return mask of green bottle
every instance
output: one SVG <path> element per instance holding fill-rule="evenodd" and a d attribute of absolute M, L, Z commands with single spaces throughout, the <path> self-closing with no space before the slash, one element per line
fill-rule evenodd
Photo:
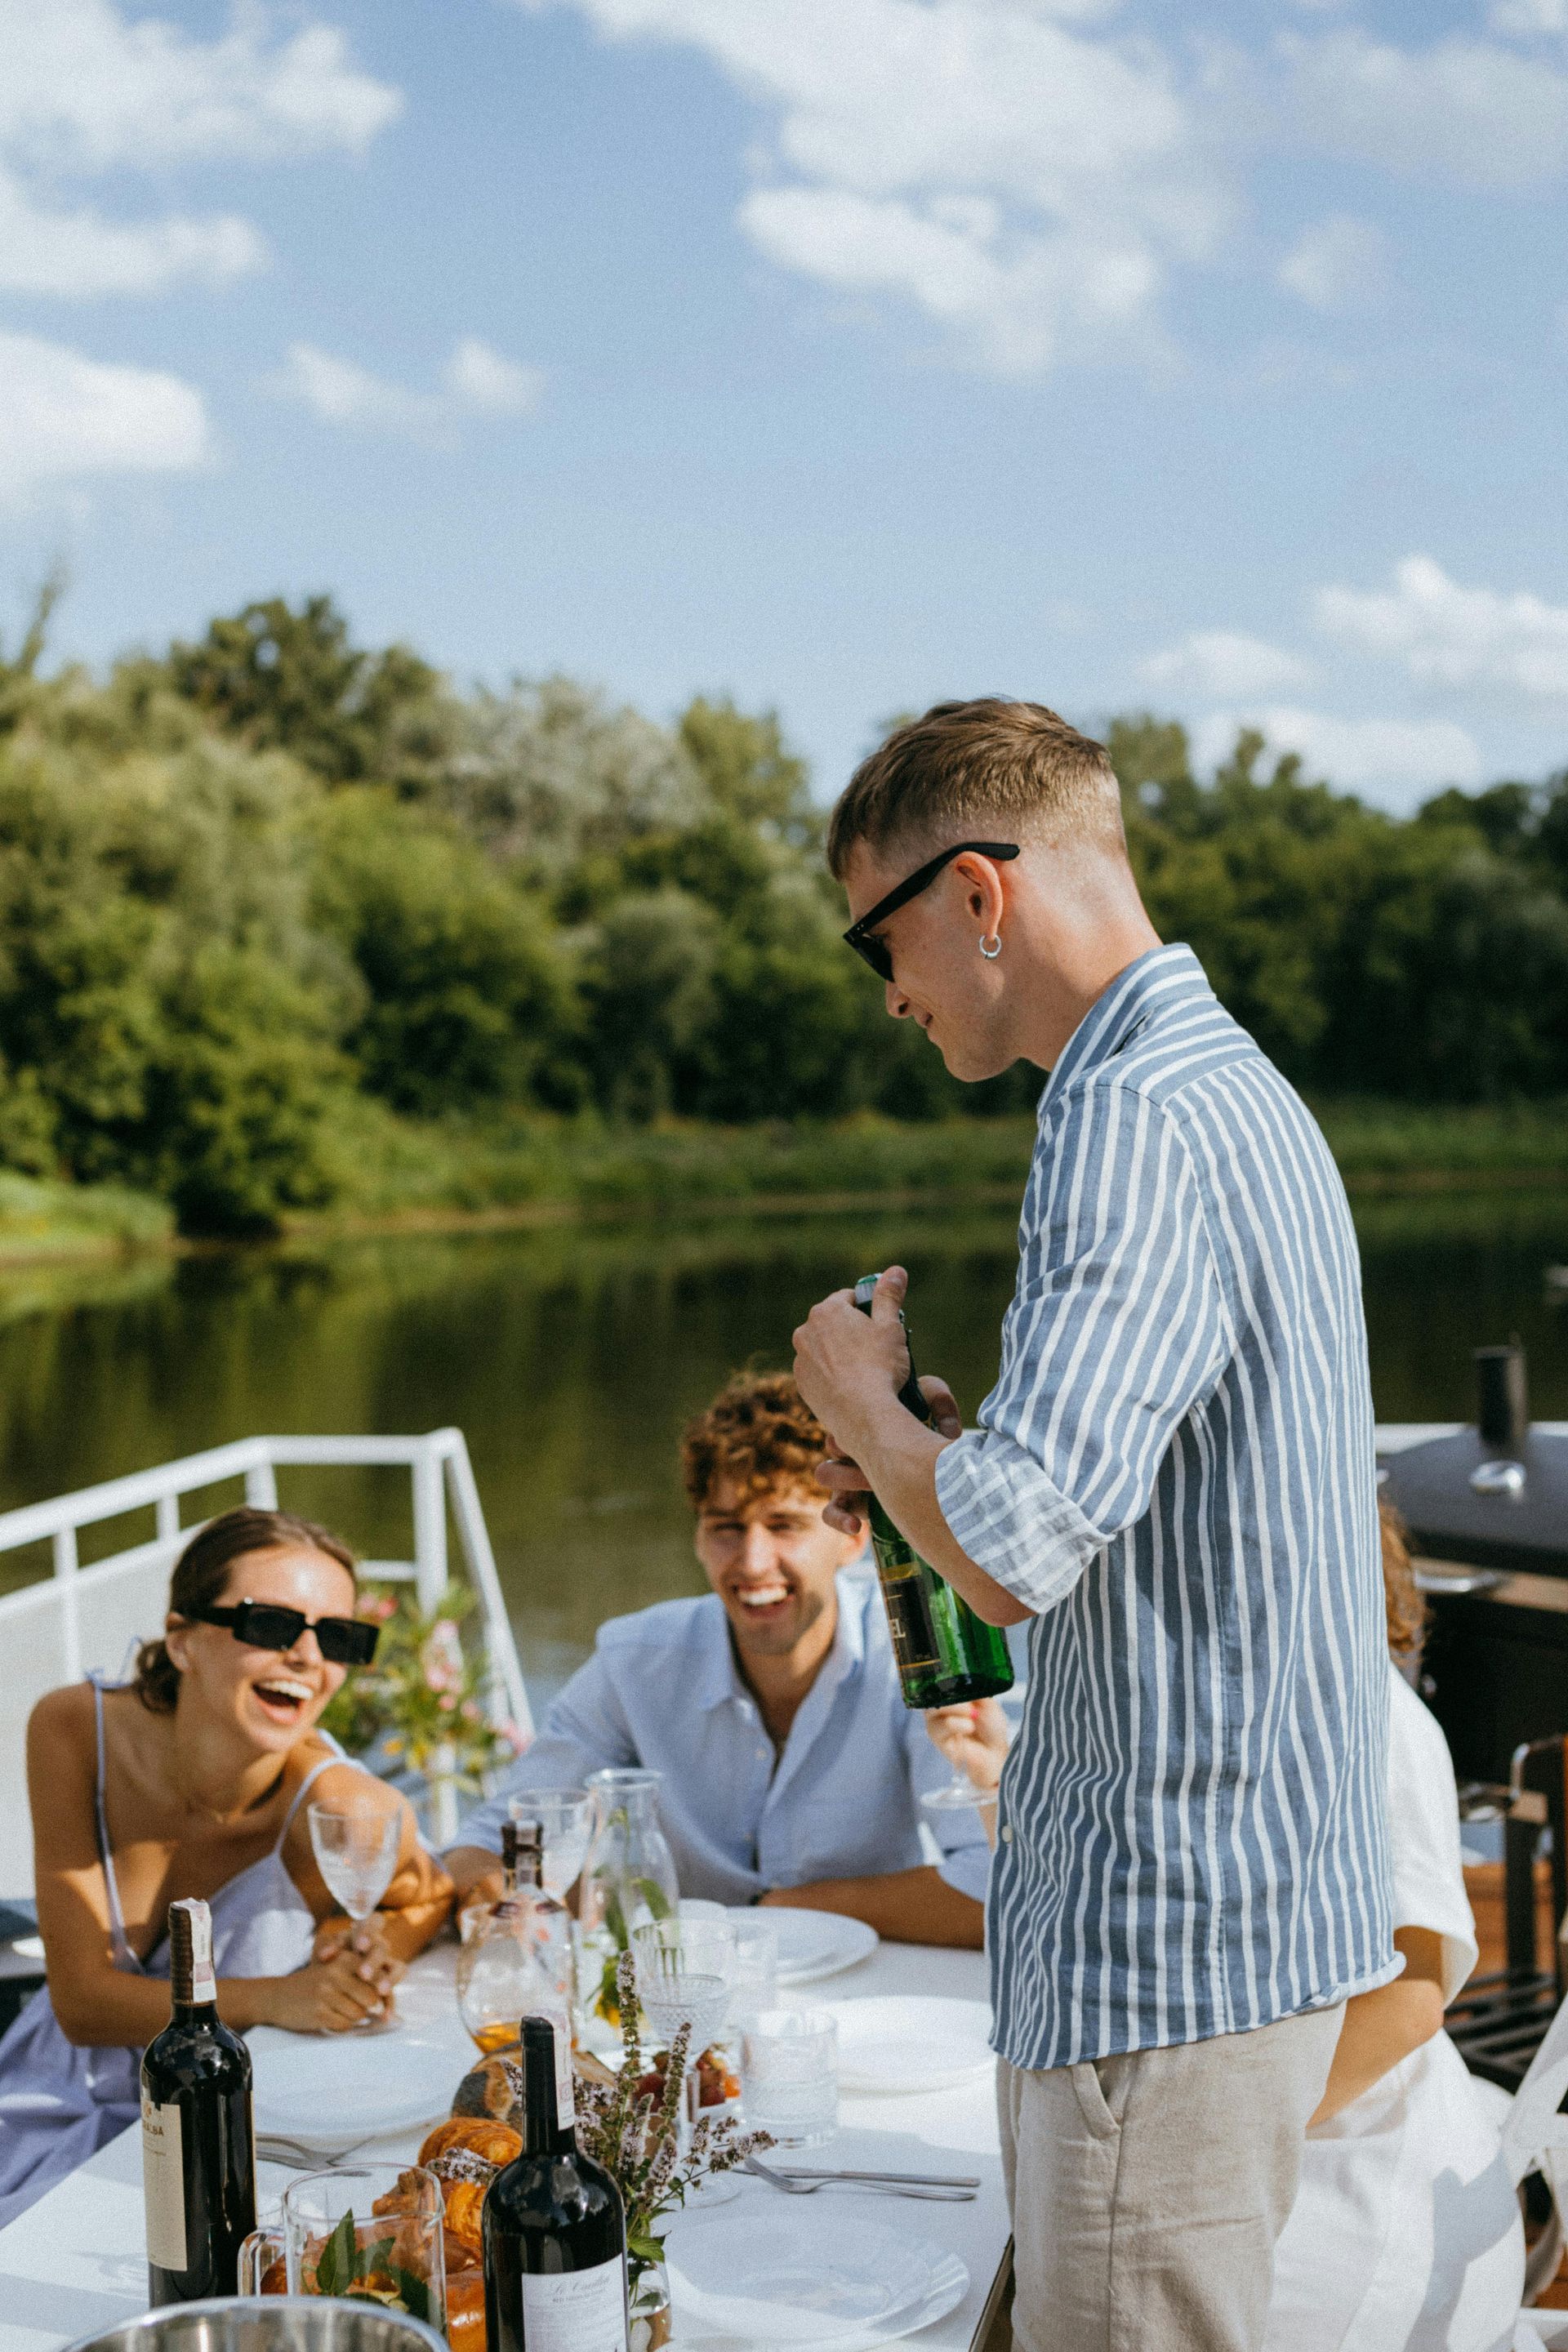
<path fill-rule="evenodd" d="M 871 1539 L 905 1705 L 912 1709 L 929 1709 L 973 1701 L 1006 1692 L 1015 1681 L 1005 1632 L 985 1623 L 934 1569 L 913 1550 L 873 1495 L 869 1501 Z M 917 1381 L 911 1356 L 910 1374 L 900 1401 L 929 1426 L 933 1417 Z M 879 1275 L 862 1276 L 855 1286 L 855 1305 L 868 1315 Z"/>

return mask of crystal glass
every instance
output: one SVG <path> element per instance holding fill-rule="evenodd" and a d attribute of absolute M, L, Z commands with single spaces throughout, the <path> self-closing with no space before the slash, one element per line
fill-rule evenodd
<path fill-rule="evenodd" d="M 280 2223 L 275 2222 L 268 2226 L 258 2227 L 242 2241 L 237 2256 L 237 2294 L 242 2296 L 287 2294 L 286 2244 Z"/>
<path fill-rule="evenodd" d="M 420 2167 L 356 2165 L 303 2177 L 291 2182 L 283 2198 L 282 2221 L 288 2286 L 290 2294 L 322 2295 L 370 2302 L 385 2310 L 405 2312 L 443 2331 L 447 2322 L 441 2189 L 434 2175 Z"/>
<path fill-rule="evenodd" d="M 616 1964 L 637 1926 L 674 1916 L 679 1895 L 673 1859 L 658 1822 L 658 1801 L 661 1775 L 646 1769 L 606 1769 L 589 1776 L 587 1786 L 595 1806 L 595 1830 L 579 1881 L 579 1937 L 582 1964 L 581 2001 L 588 2021 L 595 2019 L 610 2029 L 617 2027 Z"/>
<path fill-rule="evenodd" d="M 742 2036 L 742 2072 L 744 2116 L 749 2128 L 767 2131 L 780 2148 L 810 2148 L 833 2137 L 837 2128 L 837 2030 L 836 2019 L 826 2011 L 772 2010 L 757 2012 L 744 2025 Z"/>
<path fill-rule="evenodd" d="M 731 1979 L 731 1997 L 726 2020 L 731 2042 L 736 2039 L 733 2030 L 757 2011 L 777 2006 L 778 1937 L 776 1928 L 761 1921 L 735 1924 L 735 1958 Z"/>
<path fill-rule="evenodd" d="M 697 2062 L 721 2035 L 731 2000 L 736 1932 L 728 1920 L 676 1918 L 647 1923 L 632 1936 L 638 1998 L 651 2028 L 669 2045 L 683 2025 L 690 2029 L 681 2100 L 681 2144 L 685 2147 L 700 2115 L 700 2085 Z M 704 2179 L 697 2202 L 710 2206 L 721 2203 L 738 2191 L 739 2184 L 721 2175 Z"/>
<path fill-rule="evenodd" d="M 546 1892 L 563 1903 L 583 1869 L 594 1827 L 595 1803 L 585 1788 L 573 1788 L 529 1792 L 510 1799 L 510 1815 L 517 1823 L 538 1822 L 542 1832 L 543 1849 L 542 1878 Z"/>
<path fill-rule="evenodd" d="M 561 2025 L 568 2017 L 570 1989 L 552 1983 L 531 1929 L 529 1910 L 524 1902 L 515 1897 L 499 1904 L 473 1906 L 460 1916 L 461 1946 L 456 1969 L 458 2005 L 462 2022 L 481 2053 L 489 2054 L 518 2043 L 520 2018 L 528 2013 L 550 2013 Z"/>
<path fill-rule="evenodd" d="M 374 1912 L 395 1875 L 401 1842 L 402 1822 L 400 1810 L 368 1806 L 347 1811 L 311 1803 L 308 1810 L 310 1834 L 318 1866 L 331 1894 L 351 1918 L 359 1923 Z"/>

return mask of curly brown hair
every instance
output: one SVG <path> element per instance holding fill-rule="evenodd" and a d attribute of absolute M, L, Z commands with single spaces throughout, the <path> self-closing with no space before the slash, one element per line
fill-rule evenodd
<path fill-rule="evenodd" d="M 1407 1541 L 1407 1529 L 1399 1513 L 1388 1500 L 1378 1497 L 1388 1649 L 1396 1661 L 1406 1663 L 1420 1654 L 1427 1622 L 1427 1606 L 1415 1580 Z"/>
<path fill-rule="evenodd" d="M 732 1484 L 746 1500 L 775 1485 L 808 1483 L 829 1450 L 827 1435 L 804 1402 L 792 1374 L 747 1370 L 734 1373 L 707 1408 L 688 1424 L 681 1438 L 681 1464 L 686 1490 L 694 1508 L 701 1512 L 718 1484 Z"/>

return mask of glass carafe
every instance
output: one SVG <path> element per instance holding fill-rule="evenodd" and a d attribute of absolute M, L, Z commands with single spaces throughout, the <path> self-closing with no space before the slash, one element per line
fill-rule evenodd
<path fill-rule="evenodd" d="M 658 1806 L 661 1774 L 648 1769 L 613 1769 L 589 1775 L 586 1785 L 596 1804 L 594 1832 L 578 1886 L 582 1967 L 580 1996 L 586 2023 L 618 2029 L 616 1969 L 637 1927 L 675 1915 L 679 1892 L 673 1858 L 659 1822 Z"/>
<path fill-rule="evenodd" d="M 499 1904 L 470 1906 L 463 1915 L 461 1927 L 463 1940 L 457 1965 L 457 1988 L 459 2015 L 479 2050 L 487 2054 L 517 2044 L 521 2016 L 533 2011 L 549 2012 L 560 2004 L 542 1961 L 531 1906 L 531 1888 L 519 1888 L 519 1827 L 510 1821 L 503 1825 L 503 1898 Z"/>

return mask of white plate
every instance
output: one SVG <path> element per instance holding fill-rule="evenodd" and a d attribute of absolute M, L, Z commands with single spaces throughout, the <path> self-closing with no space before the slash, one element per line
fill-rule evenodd
<path fill-rule="evenodd" d="M 959 2258 L 868 2211 L 866 2201 L 843 2196 L 787 2203 L 748 2196 L 722 2211 L 672 2226 L 668 2255 L 679 2342 L 714 2346 L 742 2342 L 815 2352 L 856 2352 L 922 2327 L 955 2306 L 968 2288 L 968 2273 Z"/>
<path fill-rule="evenodd" d="M 856 1966 L 876 1950 L 880 1937 L 868 1924 L 843 1916 L 806 1908 L 770 1907 L 762 1916 L 763 1922 L 776 1929 L 778 1941 L 778 1982 L 782 1987 L 816 1981 Z M 757 1925 L 758 1915 L 753 1907 L 733 1909 L 730 1915 L 740 1924 Z"/>
<path fill-rule="evenodd" d="M 476 2053 L 455 2016 L 378 2032 L 311 2035 L 258 2026 L 247 2036 L 252 2061 L 255 2124 L 258 2132 L 293 2137 L 329 2151 L 394 2132 L 410 2131 L 445 2117 L 461 2077 L 476 2061 Z"/>
<path fill-rule="evenodd" d="M 995 2060 L 988 2041 L 992 2015 L 986 2003 L 951 1999 L 918 1997 L 882 1997 L 827 2004 L 838 2022 L 838 2078 L 841 2090 L 851 2092 L 910 2093 L 950 2088 L 994 2071 Z"/>

